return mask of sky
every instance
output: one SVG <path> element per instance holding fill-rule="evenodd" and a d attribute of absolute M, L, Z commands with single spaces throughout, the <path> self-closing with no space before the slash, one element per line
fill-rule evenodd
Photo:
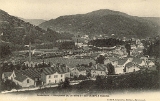
<path fill-rule="evenodd" d="M 66 15 L 79 14 L 84 14 L 93 11 L 101 9 L 108 9 L 116 11 L 118 11 L 126 13 L 130 15 L 144 17 L 160 17 L 160 0 L 0 0 L 0 9 L 5 11 L 9 13 L 11 15 L 27 19 L 46 19 L 44 20 L 54 19 L 60 16 Z"/>

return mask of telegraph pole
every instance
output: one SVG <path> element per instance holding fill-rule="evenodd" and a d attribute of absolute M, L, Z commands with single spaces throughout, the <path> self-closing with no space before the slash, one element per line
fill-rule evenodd
<path fill-rule="evenodd" d="M 31 68 L 31 54 L 32 56 L 31 51 L 31 32 L 32 32 L 30 28 L 29 33 L 29 64 Z"/>

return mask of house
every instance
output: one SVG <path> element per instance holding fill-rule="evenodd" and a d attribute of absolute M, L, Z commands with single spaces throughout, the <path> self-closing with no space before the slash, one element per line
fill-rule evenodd
<path fill-rule="evenodd" d="M 123 59 L 119 59 L 118 62 L 117 66 L 120 67 L 125 67 L 125 64 L 129 62 L 130 62 L 128 58 L 121 58 Z"/>
<path fill-rule="evenodd" d="M 114 66 L 117 66 L 118 62 L 118 58 L 116 57 L 107 57 L 104 62 L 104 64 L 106 64 L 110 63 Z"/>
<path fill-rule="evenodd" d="M 134 57 L 132 61 L 132 63 L 142 66 L 146 65 L 145 64 L 145 62 L 141 59 L 137 57 Z"/>
<path fill-rule="evenodd" d="M 24 66 L 31 67 L 36 67 L 34 66 L 38 63 L 36 62 L 34 62 L 30 61 L 32 62 L 27 61 L 23 63 L 26 65 Z"/>
<path fill-rule="evenodd" d="M 34 79 L 35 84 L 35 86 L 40 79 L 41 81 L 41 70 L 39 69 L 29 69 L 25 70 L 21 70 L 23 74 L 32 79 L 33 81 Z"/>
<path fill-rule="evenodd" d="M 28 87 L 35 86 L 35 84 L 34 80 L 30 78 L 25 75 L 24 76 L 22 72 L 18 72 L 17 74 L 16 72 L 16 76 L 13 80 L 14 82 L 22 87 Z"/>
<path fill-rule="evenodd" d="M 13 80 L 14 77 L 15 79 L 15 72 L 13 71 L 11 72 L 3 72 L 2 75 L 2 80 L 7 80 L 5 79 Z"/>
<path fill-rule="evenodd" d="M 147 67 L 151 67 L 155 66 L 155 63 L 153 61 L 149 60 L 146 62 Z"/>
<path fill-rule="evenodd" d="M 80 67 L 76 67 L 71 70 L 71 72 L 70 72 L 73 77 L 75 76 L 78 77 L 81 75 L 86 76 L 87 73 L 86 68 L 87 67 L 81 66 Z"/>
<path fill-rule="evenodd" d="M 136 45 L 132 44 L 131 47 L 131 49 L 137 49 Z"/>
<path fill-rule="evenodd" d="M 70 78 L 70 74 L 69 69 L 68 67 L 64 67 L 60 66 L 61 67 L 55 66 L 57 67 L 47 67 L 42 69 L 41 78 L 42 81 L 44 85 L 50 84 L 54 84 L 59 83 L 64 81 L 66 77 Z"/>
<path fill-rule="evenodd" d="M 117 54 L 121 56 L 125 55 L 124 54 L 124 52 L 120 50 L 116 49 L 118 50 L 113 50 L 113 54 Z"/>
<path fill-rule="evenodd" d="M 15 73 L 16 76 L 13 80 L 14 82 L 19 84 L 20 86 L 25 87 L 33 86 L 37 86 L 39 81 L 41 81 L 41 73 L 40 69 L 28 69 L 26 70 L 16 70 Z"/>
<path fill-rule="evenodd" d="M 102 64 L 97 64 L 91 67 L 91 77 L 95 77 L 99 75 L 100 76 L 106 76 L 108 74 L 108 70 L 106 65 Z"/>
<path fill-rule="evenodd" d="M 144 48 L 142 47 L 138 47 L 137 50 L 140 55 L 142 53 Z"/>
<path fill-rule="evenodd" d="M 140 70 L 139 66 L 133 63 L 134 62 L 130 62 L 126 64 L 125 67 L 124 71 L 127 73 L 138 71 Z"/>
<path fill-rule="evenodd" d="M 118 60 L 118 64 L 119 65 L 115 66 L 115 74 L 123 74 L 124 72 L 125 65 L 128 63 L 128 58 L 123 58 L 125 59 L 120 59 Z"/>

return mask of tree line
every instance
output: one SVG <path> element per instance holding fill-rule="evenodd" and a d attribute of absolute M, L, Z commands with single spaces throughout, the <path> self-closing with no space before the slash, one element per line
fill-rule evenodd
<path fill-rule="evenodd" d="M 125 44 L 125 42 L 119 39 L 110 38 L 108 39 L 98 39 L 89 41 L 88 44 L 90 44 L 97 47 L 112 47 L 117 45 L 121 45 Z"/>

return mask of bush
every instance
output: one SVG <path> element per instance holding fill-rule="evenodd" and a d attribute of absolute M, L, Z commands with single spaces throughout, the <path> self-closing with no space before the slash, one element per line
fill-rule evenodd
<path fill-rule="evenodd" d="M 8 90 L 9 91 L 13 89 L 20 89 L 21 87 L 21 86 L 17 84 L 18 85 L 14 84 L 16 83 L 11 80 L 7 79 L 8 80 L 2 81 L 2 90 Z"/>
<path fill-rule="evenodd" d="M 70 87 L 70 83 L 69 78 L 65 78 L 65 81 L 64 82 L 60 82 L 58 85 L 58 88 L 69 88 Z"/>

